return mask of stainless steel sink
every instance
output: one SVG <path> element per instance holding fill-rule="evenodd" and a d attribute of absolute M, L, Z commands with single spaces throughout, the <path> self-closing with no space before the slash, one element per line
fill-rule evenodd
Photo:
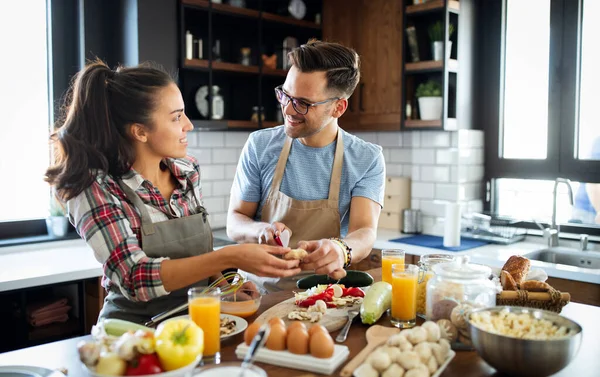
<path fill-rule="evenodd" d="M 584 252 L 573 249 L 560 247 L 551 248 L 538 250 L 524 255 L 526 257 L 532 260 L 534 260 L 583 268 L 594 269 L 600 269 L 600 253 L 587 251 Z"/>

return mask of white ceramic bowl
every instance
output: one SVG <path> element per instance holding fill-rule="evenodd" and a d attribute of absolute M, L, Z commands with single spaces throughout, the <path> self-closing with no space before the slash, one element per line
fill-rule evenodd
<path fill-rule="evenodd" d="M 190 377 L 194 374 L 194 370 L 203 357 L 198 356 L 195 361 L 181 368 L 174 370 L 156 374 L 139 376 L 142 377 Z M 88 368 L 83 364 L 81 364 L 89 376 L 98 377 L 113 377 L 115 376 L 110 376 L 96 373 L 96 372 Z"/>
<path fill-rule="evenodd" d="M 208 365 L 200 368 L 194 373 L 194 377 L 238 377 L 240 374 L 242 362 L 225 362 L 218 364 Z M 267 373 L 261 368 L 251 364 L 246 370 L 244 376 L 247 377 L 268 377 Z"/>

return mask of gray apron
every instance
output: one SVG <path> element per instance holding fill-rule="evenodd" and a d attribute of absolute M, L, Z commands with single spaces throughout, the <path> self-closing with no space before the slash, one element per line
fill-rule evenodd
<path fill-rule="evenodd" d="M 119 184 L 128 198 L 139 212 L 141 217 L 141 246 L 148 257 L 154 258 L 167 257 L 171 259 L 177 259 L 200 255 L 213 250 L 213 238 L 206 212 L 199 199 L 194 193 L 200 212 L 194 215 L 153 223 L 146 207 L 139 196 L 126 184 L 119 180 Z M 105 318 L 116 318 L 142 324 L 146 322 L 152 317 L 187 301 L 187 291 L 191 286 L 171 292 L 167 295 L 156 298 L 146 302 L 133 302 L 121 294 L 118 288 L 111 288 L 105 300 L 98 320 Z M 193 286 L 208 286 L 208 278 L 191 285 Z"/>

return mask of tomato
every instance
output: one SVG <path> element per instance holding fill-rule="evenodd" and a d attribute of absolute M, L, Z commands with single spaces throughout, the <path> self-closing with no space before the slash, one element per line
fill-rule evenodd
<path fill-rule="evenodd" d="M 137 376 L 155 374 L 164 372 L 161 367 L 160 362 L 156 353 L 150 354 L 142 354 L 137 358 L 128 363 L 127 369 L 125 375 L 128 376 Z"/>

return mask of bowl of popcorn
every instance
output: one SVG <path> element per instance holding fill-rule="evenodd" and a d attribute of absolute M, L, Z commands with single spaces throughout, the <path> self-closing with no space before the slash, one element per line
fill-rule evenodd
<path fill-rule="evenodd" d="M 565 368 L 575 357 L 580 348 L 582 336 L 582 329 L 580 325 L 568 319 L 550 311 L 522 307 L 502 306 L 473 310 L 466 316 L 473 346 L 478 353 L 486 362 L 499 371 L 512 376 L 549 376 Z"/>

